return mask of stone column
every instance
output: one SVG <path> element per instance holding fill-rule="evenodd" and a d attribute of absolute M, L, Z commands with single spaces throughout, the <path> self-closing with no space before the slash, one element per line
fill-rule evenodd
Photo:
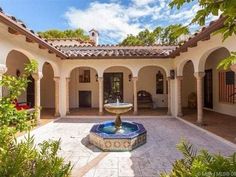
<path fill-rule="evenodd" d="M 98 77 L 99 91 L 99 114 L 102 115 L 103 113 L 103 77 Z"/>
<path fill-rule="evenodd" d="M 2 80 L 3 73 L 4 74 L 7 70 L 7 69 L 6 65 L 2 64 L 0 64 L 0 80 Z M 1 85 L 0 87 L 0 98 L 2 98 L 3 94 L 3 90 Z"/>
<path fill-rule="evenodd" d="M 56 117 L 60 117 L 59 106 L 59 89 L 60 77 L 54 77 L 55 85 L 55 112 L 54 116 Z"/>
<path fill-rule="evenodd" d="M 177 111 L 177 115 L 178 117 L 182 117 L 183 116 L 182 109 L 182 84 L 183 76 L 178 76 L 176 77 L 177 81 L 177 96 L 178 102 L 177 100 L 178 105 L 177 106 L 178 110 Z"/>
<path fill-rule="evenodd" d="M 69 96 L 70 96 L 69 92 L 69 88 L 70 78 L 66 78 L 66 114 L 69 114 L 70 113 L 69 106 Z"/>
<path fill-rule="evenodd" d="M 171 78 L 169 77 L 167 77 L 168 85 L 168 110 L 167 115 L 172 115 L 171 110 L 171 88 L 170 84 L 171 82 Z"/>
<path fill-rule="evenodd" d="M 40 91 L 40 80 L 41 80 L 43 76 L 42 72 L 40 72 L 32 74 L 33 79 L 34 77 L 35 85 L 35 107 L 37 111 L 38 111 L 36 117 L 38 125 L 39 123 L 40 125 L 41 111 L 41 102 L 40 98 L 41 100 Z"/>
<path fill-rule="evenodd" d="M 133 84 L 133 90 L 134 98 L 133 102 L 134 110 L 134 114 L 138 114 L 138 110 L 137 97 L 137 83 L 138 77 L 134 77 L 132 78 Z"/>
<path fill-rule="evenodd" d="M 205 72 L 197 72 L 195 73 L 194 74 L 195 78 L 196 76 L 197 84 L 197 123 L 201 125 L 203 124 L 203 77 L 205 76 Z"/>

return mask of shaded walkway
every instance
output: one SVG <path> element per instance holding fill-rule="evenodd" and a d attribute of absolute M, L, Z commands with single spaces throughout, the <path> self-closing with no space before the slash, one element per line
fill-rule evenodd
<path fill-rule="evenodd" d="M 202 126 L 202 128 L 207 130 L 230 141 L 236 144 L 236 117 L 230 116 L 223 114 L 217 113 L 212 111 L 204 110 L 204 122 L 206 125 L 207 126 Z M 196 124 L 197 116 L 196 110 L 186 109 L 183 110 L 184 115 L 182 118 L 192 123 Z"/>

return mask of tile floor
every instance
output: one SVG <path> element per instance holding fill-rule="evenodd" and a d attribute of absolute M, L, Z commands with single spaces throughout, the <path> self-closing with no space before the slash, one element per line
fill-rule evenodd
<path fill-rule="evenodd" d="M 148 132 L 147 143 L 131 152 L 102 152 L 88 142 L 88 136 L 90 129 L 94 124 L 105 120 L 107 119 L 91 119 L 87 118 L 81 119 L 67 118 L 63 118 L 53 122 L 49 123 L 37 129 L 32 132 L 36 139 L 36 143 L 42 142 L 44 140 L 52 139 L 56 140 L 61 139 L 61 148 L 60 155 L 64 157 L 67 161 L 71 161 L 74 166 L 72 174 L 73 177 L 153 177 L 159 176 L 159 173 L 165 171 L 170 171 L 172 162 L 176 159 L 181 158 L 181 154 L 176 149 L 176 144 L 183 138 L 191 142 L 198 148 L 206 148 L 212 152 L 219 153 L 226 155 L 230 154 L 236 151 L 234 147 L 227 145 L 203 132 L 191 127 L 188 125 L 174 118 L 152 118 L 146 119 L 139 118 L 130 120 L 143 123 Z"/>

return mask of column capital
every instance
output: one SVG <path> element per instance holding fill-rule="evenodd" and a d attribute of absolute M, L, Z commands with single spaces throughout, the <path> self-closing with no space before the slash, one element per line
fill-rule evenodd
<path fill-rule="evenodd" d="M 43 75 L 42 72 L 36 72 L 38 73 L 33 73 L 32 76 L 34 79 L 34 80 L 38 80 L 42 79 Z"/>
<path fill-rule="evenodd" d="M 230 67 L 232 71 L 234 71 L 236 74 L 236 64 L 232 64 L 234 65 L 230 65 L 232 66 Z"/>
<path fill-rule="evenodd" d="M 55 77 L 53 78 L 55 82 L 59 82 L 60 81 L 60 77 Z"/>
<path fill-rule="evenodd" d="M 138 81 L 138 77 L 132 77 L 132 81 L 134 82 Z"/>
<path fill-rule="evenodd" d="M 103 77 L 98 77 L 98 82 L 103 82 Z"/>
<path fill-rule="evenodd" d="M 176 79 L 179 80 L 183 80 L 183 76 L 176 76 Z"/>
<path fill-rule="evenodd" d="M 196 79 L 200 79 L 204 77 L 205 76 L 205 72 L 195 72 L 194 75 L 196 78 Z"/>
<path fill-rule="evenodd" d="M 1 76 L 3 74 L 7 71 L 7 68 L 5 64 L 0 64 L 0 72 Z"/>

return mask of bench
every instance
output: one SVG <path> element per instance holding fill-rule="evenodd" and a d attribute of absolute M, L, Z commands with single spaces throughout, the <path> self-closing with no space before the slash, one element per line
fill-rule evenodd
<path fill-rule="evenodd" d="M 142 91 L 138 91 L 137 95 L 138 107 L 139 108 L 153 108 L 153 104 L 152 95 L 148 92 L 144 90 L 140 90 Z"/>

